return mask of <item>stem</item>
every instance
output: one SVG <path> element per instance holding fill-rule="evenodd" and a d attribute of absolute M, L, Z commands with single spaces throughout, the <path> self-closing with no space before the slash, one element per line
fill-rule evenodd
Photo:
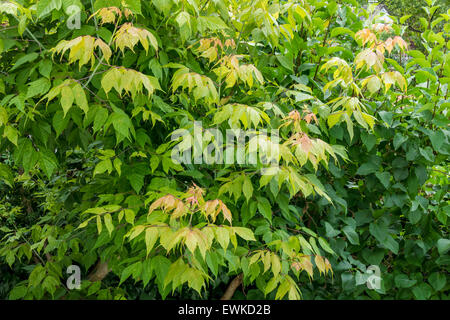
<path fill-rule="evenodd" d="M 205 7 L 206 7 L 210 0 L 207 0 L 200 9 L 199 12 L 199 13 L 202 12 Z"/>
<path fill-rule="evenodd" d="M 41 43 L 27 27 L 25 27 L 26 30 L 37 44 L 39 45 L 41 51 L 46 49 Z M 14 16 L 15 19 L 19 22 L 20 22 L 18 18 Z"/>
<path fill-rule="evenodd" d="M 97 34 L 98 30 L 98 26 L 96 17 L 94 14 L 94 22 L 96 30 L 97 38 L 98 36 L 98 32 Z M 93 1 L 91 0 L 90 0 L 92 11 L 94 7 Z M 95 12 L 92 13 L 95 14 Z"/>
<path fill-rule="evenodd" d="M 324 47 L 328 36 L 331 25 L 332 16 L 331 18 L 330 16 L 330 21 L 327 28 L 325 35 L 323 40 L 322 47 Z M 320 56 L 319 60 L 317 64 L 317 65 L 313 79 L 314 80 L 316 80 L 317 73 L 322 59 L 323 58 L 323 54 L 322 56 Z"/>
<path fill-rule="evenodd" d="M 241 35 L 246 24 L 246 21 L 245 21 L 242 26 L 238 36 L 236 49 L 236 53 L 238 53 L 238 51 L 240 44 Z"/>
<path fill-rule="evenodd" d="M 440 84 L 439 78 L 442 77 L 444 62 L 441 66 L 438 78 L 438 83 L 437 90 L 435 95 L 437 96 L 439 93 L 441 82 Z M 437 103 L 437 101 L 436 101 L 434 106 L 433 111 L 432 119 L 434 119 L 436 111 Z M 447 51 L 447 46 L 445 46 L 443 54 L 444 57 Z"/>

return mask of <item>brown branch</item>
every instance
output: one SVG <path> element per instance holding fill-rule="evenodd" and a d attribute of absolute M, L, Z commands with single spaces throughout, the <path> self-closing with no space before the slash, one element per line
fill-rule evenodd
<path fill-rule="evenodd" d="M 50 253 L 46 252 L 48 253 L 45 253 L 45 256 L 48 262 L 53 262 L 53 259 Z M 48 239 L 46 238 L 44 242 L 43 248 L 45 252 L 45 250 L 48 244 Z"/>
<path fill-rule="evenodd" d="M 88 280 L 92 282 L 100 281 L 104 279 L 108 274 L 111 270 L 108 266 L 108 263 L 106 262 L 102 262 L 100 259 L 93 271 L 88 276 Z"/>
<path fill-rule="evenodd" d="M 419 30 L 413 27 L 412 25 L 408 24 L 404 24 L 401 26 L 405 26 L 409 28 L 408 29 L 414 32 L 419 33 L 423 33 L 424 31 Z"/>
<path fill-rule="evenodd" d="M 33 253 L 32 257 L 35 263 L 37 264 L 41 264 L 41 262 L 34 252 Z"/>
<path fill-rule="evenodd" d="M 232 280 L 228 286 L 224 294 L 223 295 L 220 300 L 231 300 L 237 288 L 242 284 L 243 280 L 243 274 L 241 273 Z"/>

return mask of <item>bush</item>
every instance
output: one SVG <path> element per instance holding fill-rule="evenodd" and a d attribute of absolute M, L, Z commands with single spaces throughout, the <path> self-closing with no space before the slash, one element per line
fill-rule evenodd
<path fill-rule="evenodd" d="M 109 0 L 81 0 L 0 1 L 3 29 L 0 33 L 0 94 L 0 159 L 0 255 L 2 284 L 0 294 L 9 299 L 366 299 L 448 299 L 449 202 L 448 181 L 450 145 L 448 85 L 450 77 L 448 42 L 450 12 L 434 15 L 429 2 L 429 22 L 422 35 L 423 51 L 409 49 L 399 24 L 385 25 L 369 19 L 370 13 L 355 1 L 285 1 L 173 0 L 169 1 Z M 222 152 L 229 130 L 244 136 L 236 148 Z M 80 289 L 73 289 L 78 268 L 81 279 Z"/>

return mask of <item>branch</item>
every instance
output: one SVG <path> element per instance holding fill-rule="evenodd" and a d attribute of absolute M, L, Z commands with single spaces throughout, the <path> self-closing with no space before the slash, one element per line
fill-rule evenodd
<path fill-rule="evenodd" d="M 333 16 L 331 16 L 330 19 L 329 23 L 327 27 L 325 35 L 323 40 L 322 47 L 324 47 L 326 43 L 327 38 L 329 33 L 332 21 Z M 321 55 L 317 64 L 317 67 L 314 74 L 313 80 L 316 80 L 317 73 L 320 66 L 321 60 L 322 62 L 323 55 Z"/>
<path fill-rule="evenodd" d="M 88 275 L 88 280 L 92 282 L 100 281 L 104 279 L 108 274 L 108 273 L 112 270 L 108 268 L 108 266 L 107 262 L 101 262 L 101 260 L 99 260 L 99 261 L 93 271 L 93 272 Z"/>
<path fill-rule="evenodd" d="M 221 298 L 220 300 L 230 300 L 233 296 L 237 288 L 242 284 L 243 280 L 243 274 L 241 273 L 232 280 L 228 286 L 225 292 Z"/>
<path fill-rule="evenodd" d="M 412 26 L 408 24 L 407 23 L 407 27 L 412 31 L 418 33 L 423 33 L 423 31 L 416 29 Z"/>

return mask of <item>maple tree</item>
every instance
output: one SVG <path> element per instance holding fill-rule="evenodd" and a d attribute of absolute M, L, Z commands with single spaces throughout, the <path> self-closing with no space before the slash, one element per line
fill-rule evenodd
<path fill-rule="evenodd" d="M 448 177 L 449 161 L 448 98 L 450 13 L 441 13 L 436 24 L 429 22 L 422 38 L 426 52 L 411 49 L 402 36 L 406 29 L 399 23 L 383 24 L 354 1 L 187 0 L 153 1 L 127 0 L 54 0 L 0 1 L 1 26 L 0 35 L 0 133 L 0 264 L 0 275 L 6 280 L 0 294 L 11 299 L 70 299 L 221 298 L 275 299 L 326 298 L 448 298 L 448 224 L 449 208 Z M 213 161 L 208 148 L 224 146 L 219 137 L 229 131 L 251 132 L 243 148 L 245 159 L 255 155 L 254 163 Z M 366 287 L 368 265 L 377 265 L 383 272 L 381 286 L 374 290 Z M 72 290 L 66 286 L 67 268 L 74 265 L 81 267 L 81 288 Z M 193 152 L 181 162 L 173 159 L 174 151 L 187 151 L 194 144 Z M 247 295 L 226 290 L 230 283 L 244 286 Z M 270 129 L 279 132 L 277 139 L 264 133 Z M 78 28 L 68 24 L 79 20 Z"/>

